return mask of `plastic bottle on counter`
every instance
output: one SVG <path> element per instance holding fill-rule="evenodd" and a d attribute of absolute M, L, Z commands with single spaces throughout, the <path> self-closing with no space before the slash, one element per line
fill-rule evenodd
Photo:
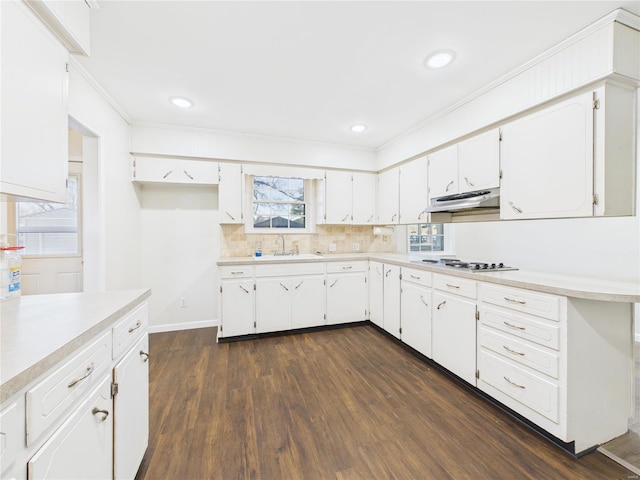
<path fill-rule="evenodd" d="M 25 247 L 0 247 L 0 301 L 10 300 L 19 298 L 21 294 L 21 260 L 20 251 Z"/>
<path fill-rule="evenodd" d="M 258 241 L 257 243 L 256 241 L 255 256 L 257 257 L 261 257 L 262 255 L 262 245 L 260 241 Z"/>

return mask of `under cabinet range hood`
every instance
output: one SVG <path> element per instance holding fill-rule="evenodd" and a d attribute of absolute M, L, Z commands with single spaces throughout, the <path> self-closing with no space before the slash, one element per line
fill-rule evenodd
<path fill-rule="evenodd" d="M 483 213 L 486 211 L 498 211 L 500 204 L 500 188 L 490 188 L 471 192 L 467 192 L 439 197 L 431 198 L 429 205 L 424 212 L 433 213 L 441 212 L 444 213 Z"/>

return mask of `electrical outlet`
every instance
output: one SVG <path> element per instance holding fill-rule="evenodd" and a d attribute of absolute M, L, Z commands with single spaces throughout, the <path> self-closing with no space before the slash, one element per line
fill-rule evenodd
<path fill-rule="evenodd" d="M 181 297 L 180 300 L 180 308 L 186 308 L 187 306 L 187 301 L 185 297 Z"/>
<path fill-rule="evenodd" d="M 335 252 L 337 249 L 337 247 L 335 243 L 332 243 L 328 245 L 328 251 L 331 252 Z"/>
<path fill-rule="evenodd" d="M 353 243 L 352 246 L 352 251 L 360 251 L 360 244 L 358 243 Z"/>

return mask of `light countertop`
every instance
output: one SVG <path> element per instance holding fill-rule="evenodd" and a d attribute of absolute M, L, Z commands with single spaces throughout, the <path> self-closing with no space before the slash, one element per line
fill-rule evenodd
<path fill-rule="evenodd" d="M 26 296 L 0 304 L 1 317 L 0 330 L 0 403 L 12 396 L 64 358 L 100 333 L 111 327 L 118 319 L 144 301 L 152 292 L 147 289 L 138 289 L 91 293 L 78 293 Z"/>
<path fill-rule="evenodd" d="M 602 301 L 640 303 L 640 281 L 621 281 L 525 270 L 521 270 L 497 272 L 470 272 L 434 266 L 421 262 L 421 257 L 412 254 L 390 253 L 357 253 L 355 254 L 325 254 L 321 256 L 288 257 L 280 258 L 272 256 L 259 258 L 249 257 L 233 257 L 221 259 L 216 263 L 221 266 L 275 264 L 280 263 L 333 262 L 360 260 L 370 260 L 383 262 L 400 266 L 414 268 L 435 273 L 467 278 L 480 281 L 570 297 Z"/>

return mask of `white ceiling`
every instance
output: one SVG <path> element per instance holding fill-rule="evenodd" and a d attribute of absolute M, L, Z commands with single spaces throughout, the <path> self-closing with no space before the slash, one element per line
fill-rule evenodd
<path fill-rule="evenodd" d="M 376 148 L 502 76 L 619 7 L 640 15 L 640 1 L 282 1 L 100 1 L 91 18 L 91 57 L 79 61 L 133 121 L 188 126 L 304 140 Z M 457 60 L 444 70 L 426 70 L 421 63 L 430 52 L 443 48 L 456 50 Z M 169 96 L 185 96 L 194 101 L 194 107 L 182 110 L 168 103 Z M 369 125 L 366 131 L 357 135 L 348 129 L 354 122 Z"/>

